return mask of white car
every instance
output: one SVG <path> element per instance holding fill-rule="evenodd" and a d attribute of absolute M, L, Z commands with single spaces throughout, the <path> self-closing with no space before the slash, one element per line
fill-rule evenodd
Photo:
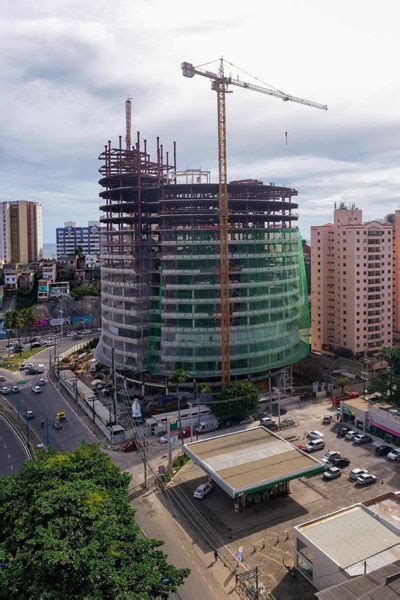
<path fill-rule="evenodd" d="M 39 385 L 35 385 L 32 387 L 32 391 L 37 394 L 42 392 L 42 387 Z"/>
<path fill-rule="evenodd" d="M 392 451 L 388 453 L 387 457 L 389 460 L 396 461 L 400 459 L 400 449 L 393 449 Z"/>
<path fill-rule="evenodd" d="M 329 468 L 333 466 L 329 459 L 325 456 L 321 459 L 320 459 L 322 464 L 327 468 Z"/>
<path fill-rule="evenodd" d="M 202 499 L 212 491 L 213 487 L 211 483 L 207 482 L 198 486 L 193 495 L 195 499 Z"/>
<path fill-rule="evenodd" d="M 10 388 L 6 386 L 3 386 L 1 389 L 1 393 L 4 395 L 8 395 L 10 392 Z"/>
<path fill-rule="evenodd" d="M 358 435 L 356 431 L 352 430 L 349 430 L 345 435 L 345 439 L 348 440 L 353 440 L 353 438 L 357 435 Z"/>
<path fill-rule="evenodd" d="M 309 453 L 323 449 L 324 449 L 325 445 L 325 444 L 324 440 L 320 439 L 313 439 L 305 446 L 304 451 L 308 453 Z"/>
<path fill-rule="evenodd" d="M 322 476 L 323 479 L 327 479 L 329 480 L 337 478 L 341 476 L 341 470 L 337 467 L 332 466 L 326 470 L 325 471 Z"/>
<path fill-rule="evenodd" d="M 169 443 L 168 442 L 168 434 L 162 434 L 159 439 L 160 443 L 165 444 Z M 172 443 L 176 443 L 180 440 L 179 439 L 178 435 L 170 435 L 170 441 L 172 445 Z"/>
<path fill-rule="evenodd" d="M 317 431 L 312 431 L 307 433 L 307 438 L 311 440 L 322 439 L 324 439 L 324 435 L 321 432 Z"/>
<path fill-rule="evenodd" d="M 376 482 L 378 478 L 374 475 L 369 473 L 363 473 L 358 476 L 356 480 L 356 484 L 361 485 L 368 485 Z"/>
<path fill-rule="evenodd" d="M 44 386 L 46 384 L 46 380 L 44 378 L 40 378 L 38 381 L 38 385 L 40 386 Z"/>
<path fill-rule="evenodd" d="M 341 454 L 339 452 L 330 450 L 327 452 L 326 452 L 324 456 L 329 460 L 334 457 L 338 457 L 337 458 L 341 457 Z"/>
<path fill-rule="evenodd" d="M 352 480 L 357 480 L 357 477 L 364 474 L 368 474 L 368 470 L 367 470 L 363 468 L 354 468 L 350 473 L 350 474 L 349 478 Z"/>

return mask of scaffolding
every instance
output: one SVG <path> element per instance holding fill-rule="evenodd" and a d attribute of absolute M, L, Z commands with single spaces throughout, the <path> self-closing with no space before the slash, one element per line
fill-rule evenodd
<path fill-rule="evenodd" d="M 110 365 L 113 351 L 117 368 L 137 375 L 148 373 L 154 377 L 167 377 L 181 367 L 197 380 L 221 381 L 221 284 L 218 185 L 201 178 L 190 177 L 185 183 L 177 183 L 175 142 L 172 163 L 157 137 L 156 160 L 151 160 L 146 139 L 142 146 L 138 132 L 136 144 L 124 149 L 120 136 L 118 147 L 112 147 L 110 140 L 101 154 L 100 178 L 104 230 L 101 237 L 102 301 L 103 330 L 97 353 L 98 360 Z M 249 179 L 228 183 L 229 217 L 228 221 L 230 369 L 232 378 L 257 377 L 298 361 L 308 353 L 309 319 L 307 287 L 301 239 L 297 226 L 297 190 Z"/>

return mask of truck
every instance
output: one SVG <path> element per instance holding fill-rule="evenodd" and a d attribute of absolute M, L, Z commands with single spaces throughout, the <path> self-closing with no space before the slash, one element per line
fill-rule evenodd
<path fill-rule="evenodd" d="M 217 418 L 213 415 L 209 415 L 211 416 L 203 417 L 198 424 L 195 429 L 196 432 L 200 434 L 212 431 L 218 429 L 219 424 Z"/>

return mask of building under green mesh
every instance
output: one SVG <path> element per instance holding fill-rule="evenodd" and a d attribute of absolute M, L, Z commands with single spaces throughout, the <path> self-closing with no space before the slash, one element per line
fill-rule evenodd
<path fill-rule="evenodd" d="M 105 168 L 101 183 L 105 189 L 100 195 L 105 199 L 103 222 L 107 225 L 102 242 L 102 291 L 103 331 L 98 352 L 99 359 L 109 364 L 114 346 L 116 365 L 134 374 L 146 372 L 156 378 L 170 375 L 177 369 L 183 368 L 196 380 L 218 381 L 221 377 L 218 185 L 209 183 L 170 183 L 168 176 L 155 181 L 150 172 L 146 177 L 134 173 L 134 161 L 129 173 L 123 172 L 127 161 L 123 157 L 113 172 Z M 309 318 L 305 272 L 300 234 L 296 226 L 296 190 L 250 180 L 229 183 L 230 344 L 232 377 L 257 377 L 297 361 L 308 353 Z"/>

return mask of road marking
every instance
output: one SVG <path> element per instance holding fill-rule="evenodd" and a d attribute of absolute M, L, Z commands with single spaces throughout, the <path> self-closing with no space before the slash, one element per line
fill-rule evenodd
<path fill-rule="evenodd" d="M 9 454 L 7 454 L 8 458 L 10 459 L 11 458 Z"/>
<path fill-rule="evenodd" d="M 4 448 L 7 448 L 6 444 L 4 442 Z"/>
<path fill-rule="evenodd" d="M 10 465 L 10 469 L 13 470 L 14 470 L 14 469 L 13 465 Z"/>

